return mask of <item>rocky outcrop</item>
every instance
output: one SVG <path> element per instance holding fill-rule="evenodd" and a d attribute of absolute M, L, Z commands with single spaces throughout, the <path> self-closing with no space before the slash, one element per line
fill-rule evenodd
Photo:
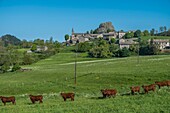
<path fill-rule="evenodd" d="M 106 33 L 110 32 L 115 31 L 114 26 L 113 27 L 112 22 L 104 22 L 106 23 L 102 23 L 98 26 L 100 27 L 96 29 L 96 32 L 99 33 Z"/>

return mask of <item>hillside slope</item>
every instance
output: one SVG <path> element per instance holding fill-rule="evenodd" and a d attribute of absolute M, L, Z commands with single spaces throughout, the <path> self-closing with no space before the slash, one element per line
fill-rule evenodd
<path fill-rule="evenodd" d="M 0 95 L 8 95 L 6 96 L 15 95 L 16 97 L 17 106 L 8 105 L 12 109 L 9 109 L 1 105 L 0 106 L 0 110 L 6 113 L 11 112 L 16 113 L 20 112 L 25 113 L 29 112 L 32 109 L 33 113 L 42 112 L 81 112 L 79 113 L 88 112 L 116 112 L 120 113 L 133 112 L 149 112 L 147 113 L 156 112 L 166 112 L 170 111 L 169 102 L 170 89 L 166 87 L 159 90 L 157 88 L 156 92 L 150 92 L 146 95 L 143 94 L 143 91 L 141 87 L 141 93 L 134 96 L 129 95 L 130 91 L 129 86 L 140 86 L 154 83 L 155 81 L 170 80 L 169 70 L 170 64 L 170 56 L 151 56 L 139 57 L 139 65 L 137 62 L 137 57 L 121 58 L 98 60 L 95 62 L 87 62 L 88 58 L 84 58 L 81 54 L 78 55 L 77 68 L 77 85 L 74 84 L 74 59 L 75 57 L 73 53 L 61 53 L 47 59 L 39 61 L 35 64 L 22 67 L 32 69 L 32 71 L 20 72 L 8 73 L 0 75 Z M 100 90 L 105 88 L 114 88 L 118 90 L 118 94 L 115 98 L 101 99 L 102 95 Z M 30 101 L 28 98 L 28 94 L 44 94 L 44 103 L 40 105 L 30 105 Z M 75 92 L 76 94 L 75 100 L 73 103 L 68 100 L 65 104 L 59 94 L 61 92 Z M 124 106 L 123 108 L 119 106 Z M 78 63 L 81 61 L 82 63 Z"/>

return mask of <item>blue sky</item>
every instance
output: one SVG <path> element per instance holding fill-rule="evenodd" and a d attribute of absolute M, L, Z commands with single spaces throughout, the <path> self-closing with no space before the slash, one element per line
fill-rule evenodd
<path fill-rule="evenodd" d="M 71 34 L 71 30 L 73 27 L 75 32 L 85 32 L 88 30 L 94 29 L 98 27 L 100 23 L 110 21 L 112 22 L 116 30 L 120 30 L 122 29 L 126 31 L 129 30 L 134 30 L 138 29 L 145 30 L 145 29 L 149 30 L 153 28 L 159 30 L 159 26 L 167 26 L 168 30 L 170 27 L 170 0 L 82 0 L 84 1 L 78 0 L 0 0 L 0 36 L 7 34 L 11 34 L 21 39 L 32 40 L 37 38 L 46 39 L 53 37 L 53 39 L 61 42 L 64 41 L 64 34 Z"/>

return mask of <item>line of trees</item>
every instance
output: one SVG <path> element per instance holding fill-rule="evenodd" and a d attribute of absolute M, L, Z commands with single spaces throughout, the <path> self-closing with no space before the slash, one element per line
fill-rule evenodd
<path fill-rule="evenodd" d="M 154 35 L 159 36 L 170 36 L 170 33 L 167 32 L 170 32 L 170 30 L 167 31 L 167 27 L 165 26 L 160 26 L 159 29 L 159 33 L 157 29 L 156 31 L 153 27 L 150 32 L 151 36 L 156 36 Z"/>
<path fill-rule="evenodd" d="M 159 34 L 157 29 L 156 31 L 153 27 L 150 31 L 150 33 L 148 30 L 144 30 L 143 32 L 139 30 L 135 31 L 130 31 L 125 34 L 124 38 L 127 39 L 135 37 L 138 37 L 139 33 L 141 37 L 142 36 L 156 36 L 154 35 L 159 36 L 170 36 L 170 30 L 167 31 L 167 27 L 166 26 L 162 26 L 160 27 L 159 28 Z"/>
<path fill-rule="evenodd" d="M 135 37 L 136 38 L 142 36 L 149 36 L 150 34 L 148 30 L 144 30 L 143 33 L 141 30 L 137 30 L 135 31 L 130 31 L 125 34 L 124 37 L 126 39 L 134 38 Z"/>

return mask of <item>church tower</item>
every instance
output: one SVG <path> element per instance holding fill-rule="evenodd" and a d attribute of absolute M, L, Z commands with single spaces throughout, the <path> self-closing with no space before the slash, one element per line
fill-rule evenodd
<path fill-rule="evenodd" d="M 74 29 L 72 27 L 72 34 L 71 39 L 74 39 L 75 37 L 74 33 Z"/>
<path fill-rule="evenodd" d="M 72 27 L 72 35 L 74 35 L 74 29 Z"/>

